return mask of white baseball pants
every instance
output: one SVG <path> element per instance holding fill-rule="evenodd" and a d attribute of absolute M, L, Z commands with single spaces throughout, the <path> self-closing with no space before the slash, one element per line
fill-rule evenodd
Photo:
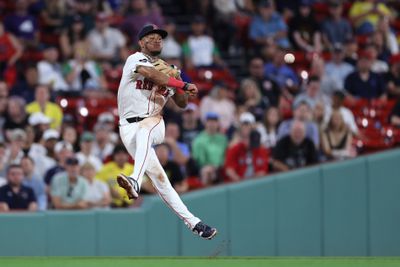
<path fill-rule="evenodd" d="M 164 139 L 165 129 L 164 119 L 160 116 L 146 118 L 139 122 L 133 123 L 129 123 L 125 120 L 121 118 L 120 125 L 120 134 L 122 141 L 130 155 L 134 158 L 135 162 L 134 172 L 129 176 L 139 181 L 138 182 L 140 188 L 143 179 L 143 175 L 146 173 L 151 180 L 154 187 L 162 199 L 184 222 L 191 230 L 201 220 L 196 217 L 190 212 L 182 201 L 177 193 L 172 186 L 164 170 L 157 157 L 154 149 L 151 145 L 162 143 Z"/>

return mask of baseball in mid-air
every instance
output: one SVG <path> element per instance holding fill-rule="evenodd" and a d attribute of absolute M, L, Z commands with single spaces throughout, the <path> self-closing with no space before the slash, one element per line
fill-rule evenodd
<path fill-rule="evenodd" d="M 287 53 L 284 57 L 284 59 L 285 63 L 290 64 L 294 63 L 295 59 L 295 56 L 291 53 Z"/>

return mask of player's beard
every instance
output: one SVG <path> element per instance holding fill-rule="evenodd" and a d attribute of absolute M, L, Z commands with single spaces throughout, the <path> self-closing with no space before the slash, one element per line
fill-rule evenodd
<path fill-rule="evenodd" d="M 160 55 L 161 51 L 162 50 L 158 50 L 156 51 L 150 51 L 150 55 L 154 57 L 155 56 L 156 56 Z"/>

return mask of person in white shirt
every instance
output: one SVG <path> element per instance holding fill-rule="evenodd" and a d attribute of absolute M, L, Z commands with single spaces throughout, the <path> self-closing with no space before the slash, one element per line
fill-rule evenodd
<path fill-rule="evenodd" d="M 80 140 L 80 149 L 81 149 L 76 155 L 77 158 L 81 166 L 87 163 L 90 163 L 94 168 L 97 173 L 101 168 L 102 168 L 103 164 L 101 160 L 96 156 L 92 154 L 93 143 L 95 139 L 94 135 L 90 132 L 85 132 L 81 135 Z"/>
<path fill-rule="evenodd" d="M 344 61 L 344 56 L 345 56 L 342 44 L 337 43 L 333 45 L 332 60 L 328 62 L 325 66 L 325 76 L 329 77 L 334 84 L 334 90 L 344 90 L 344 83 L 345 79 L 348 75 L 354 71 L 354 67 L 350 64 Z M 324 92 L 330 95 L 334 92 Z"/>
<path fill-rule="evenodd" d="M 106 208 L 110 206 L 111 202 L 111 197 L 110 190 L 107 184 L 100 180 L 95 178 L 96 171 L 93 165 L 87 162 L 81 166 L 80 172 L 83 177 L 87 179 L 88 185 L 84 199 L 88 204 L 92 208 Z"/>
<path fill-rule="evenodd" d="M 128 56 L 128 52 L 126 46 L 126 40 L 124 36 L 120 30 L 113 28 L 109 26 L 109 19 L 110 19 L 106 13 L 99 13 L 96 17 L 96 21 L 95 28 L 89 32 L 88 37 L 89 46 L 89 50 L 93 59 L 97 61 L 104 62 L 104 61 L 119 62 L 124 59 Z"/>
<path fill-rule="evenodd" d="M 47 85 L 53 90 L 58 91 L 67 91 L 69 87 L 65 80 L 63 76 L 62 67 L 58 62 L 59 57 L 59 53 L 56 47 L 52 46 L 48 46 L 50 47 L 45 48 L 43 52 L 43 60 L 39 61 L 37 65 L 38 73 L 39 83 Z"/>

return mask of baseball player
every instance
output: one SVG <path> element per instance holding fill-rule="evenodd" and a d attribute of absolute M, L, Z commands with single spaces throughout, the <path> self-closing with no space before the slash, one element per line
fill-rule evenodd
<path fill-rule="evenodd" d="M 180 78 L 179 71 L 157 57 L 161 52 L 163 45 L 163 39 L 167 36 L 167 32 L 154 25 L 147 25 L 142 28 L 138 35 L 140 50 L 127 58 L 118 90 L 118 108 L 121 139 L 130 154 L 135 160 L 135 167 L 133 173 L 128 177 L 122 174 L 117 177 L 118 184 L 127 191 L 128 196 L 133 199 L 137 198 L 140 191 L 140 187 L 145 173 L 149 176 L 155 189 L 163 200 L 184 222 L 194 233 L 205 239 L 211 239 L 216 235 L 217 230 L 203 223 L 189 211 L 171 185 L 169 180 L 158 159 L 152 145 L 161 143 L 164 139 L 165 127 L 161 111 L 170 97 L 179 107 L 185 108 L 188 102 L 188 96 L 196 96 L 198 91 L 196 85 L 183 82 Z"/>

